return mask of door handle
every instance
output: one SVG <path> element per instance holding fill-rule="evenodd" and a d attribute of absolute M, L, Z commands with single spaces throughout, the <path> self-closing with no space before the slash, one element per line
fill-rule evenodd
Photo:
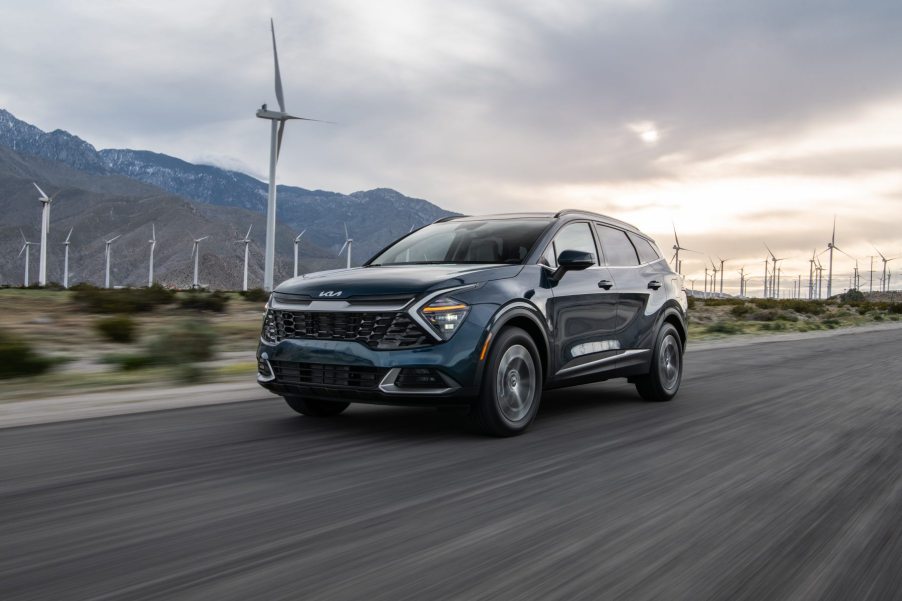
<path fill-rule="evenodd" d="M 658 290 L 661 286 L 662 284 L 658 281 L 654 280 L 649 282 L 647 288 L 649 289 Z"/>
<path fill-rule="evenodd" d="M 603 289 L 608 290 L 612 288 L 613 284 L 611 281 L 607 280 L 602 280 L 598 282 L 598 287 Z"/>

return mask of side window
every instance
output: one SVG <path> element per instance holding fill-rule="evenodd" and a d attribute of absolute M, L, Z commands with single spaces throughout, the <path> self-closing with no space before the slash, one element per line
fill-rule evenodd
<path fill-rule="evenodd" d="M 588 223 L 573 223 L 563 227 L 557 234 L 552 242 L 554 262 L 553 266 L 557 265 L 556 257 L 564 250 L 576 250 L 590 253 L 598 265 L 597 249 Z"/>
<path fill-rule="evenodd" d="M 628 233 L 629 238 L 638 253 L 640 262 L 643 264 L 655 261 L 661 258 L 660 255 L 652 244 L 644 238 L 631 233 Z"/>
<path fill-rule="evenodd" d="M 612 266 L 634 266 L 639 264 L 639 260 L 635 249 L 624 231 L 605 226 L 600 224 L 596 224 L 596 229 L 600 239 L 607 265 Z"/>

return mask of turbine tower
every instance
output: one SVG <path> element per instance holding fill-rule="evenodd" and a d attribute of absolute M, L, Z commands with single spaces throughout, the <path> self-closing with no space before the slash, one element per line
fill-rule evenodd
<path fill-rule="evenodd" d="M 293 277 L 298 277 L 298 254 L 299 244 L 302 237 L 306 231 L 305 228 L 294 240 L 294 260 Z"/>
<path fill-rule="evenodd" d="M 23 252 L 25 256 L 24 277 L 23 282 L 26 289 L 29 285 L 30 253 L 30 246 L 40 244 L 33 242 L 29 242 L 20 228 L 20 233 L 22 236 L 24 244 L 17 257 L 22 256 Z"/>
<path fill-rule="evenodd" d="M 286 112 L 278 59 L 274 29 L 274 24 L 271 19 L 271 27 L 274 61 L 275 92 L 279 107 L 279 111 L 269 110 L 265 104 L 255 113 L 258 118 L 271 120 L 270 164 L 269 169 L 269 183 L 267 207 L 265 252 L 264 265 L 264 290 L 271 291 L 273 287 L 276 222 L 276 166 L 279 157 L 285 125 L 288 120 L 319 121 L 314 119 L 292 116 Z"/>
<path fill-rule="evenodd" d="M 40 194 L 39 200 L 42 204 L 41 235 L 40 241 L 39 268 L 39 286 L 46 286 L 47 280 L 46 276 L 47 266 L 47 238 L 49 231 L 50 209 L 50 205 L 56 195 L 49 197 L 34 181 L 33 184 Z"/>
<path fill-rule="evenodd" d="M 105 258 L 106 262 L 105 267 L 105 288 L 110 288 L 110 273 L 111 251 L 111 243 L 120 237 L 118 234 L 117 236 L 105 241 Z"/>
<path fill-rule="evenodd" d="M 250 240 L 249 235 L 253 226 L 251 224 L 244 238 L 236 241 L 236 242 L 244 244 L 244 259 L 243 282 L 243 291 L 248 291 L 248 269 L 249 247 Z"/>
<path fill-rule="evenodd" d="M 836 218 L 834 215 L 833 229 L 831 239 L 826 248 L 829 252 L 829 265 L 828 269 L 827 292 L 827 298 L 829 299 L 832 295 L 832 280 L 833 258 L 833 251 L 835 247 Z"/>
<path fill-rule="evenodd" d="M 70 230 L 64 242 L 63 241 L 64 249 L 64 263 L 63 286 L 64 288 L 68 289 L 69 271 L 69 251 L 70 239 L 73 229 L 74 228 L 70 228 Z"/>
<path fill-rule="evenodd" d="M 193 281 L 192 288 L 196 289 L 200 287 L 198 282 L 199 264 L 199 243 L 206 239 L 210 236 L 206 236 L 198 239 L 193 239 L 192 255 L 194 259 L 194 264 Z"/>
<path fill-rule="evenodd" d="M 150 246 L 149 259 L 148 287 L 153 286 L 154 264 L 154 255 L 156 242 L 155 233 L 155 225 L 156 224 L 152 223 L 152 238 L 148 241 Z"/>
<path fill-rule="evenodd" d="M 720 293 L 723 294 L 723 287 L 724 269 L 724 265 L 726 261 L 731 260 L 729 259 L 725 260 L 719 257 L 720 265 Z"/>
<path fill-rule="evenodd" d="M 352 249 L 353 239 L 349 237 L 348 228 L 345 222 L 344 227 L 346 234 L 346 239 L 338 254 L 339 257 L 346 248 L 347 250 L 347 268 L 350 269 L 351 267 L 352 253 Z"/>

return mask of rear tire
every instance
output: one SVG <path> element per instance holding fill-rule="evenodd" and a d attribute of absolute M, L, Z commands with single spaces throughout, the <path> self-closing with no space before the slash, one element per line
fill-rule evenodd
<path fill-rule="evenodd" d="M 677 394 L 681 382 L 683 366 L 683 349 L 679 334 L 674 326 L 669 323 L 664 323 L 658 333 L 655 344 L 649 373 L 634 379 L 639 395 L 648 402 L 664 402 L 672 400 Z"/>
<path fill-rule="evenodd" d="M 507 437 L 521 434 L 530 426 L 539 408 L 542 393 L 543 377 L 541 360 L 535 344 L 530 336 L 522 329 L 511 327 L 501 331 L 491 347 L 487 361 L 480 395 L 471 408 L 470 419 L 474 426 L 483 433 L 500 437 Z"/>
<path fill-rule="evenodd" d="M 305 399 L 301 397 L 291 396 L 283 397 L 290 408 L 298 413 L 306 416 L 315 417 L 326 417 L 338 415 L 344 411 L 350 404 L 346 402 L 325 401 L 314 399 Z"/>

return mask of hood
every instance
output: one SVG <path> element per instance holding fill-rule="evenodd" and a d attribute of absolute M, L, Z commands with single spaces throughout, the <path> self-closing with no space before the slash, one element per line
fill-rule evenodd
<path fill-rule="evenodd" d="M 424 292 L 457 286 L 513 277 L 521 271 L 523 265 L 400 265 L 396 266 L 364 267 L 312 273 L 285 281 L 276 288 L 276 292 L 326 300 L 331 299 L 336 300 L 362 296 L 387 296 L 416 295 Z"/>

